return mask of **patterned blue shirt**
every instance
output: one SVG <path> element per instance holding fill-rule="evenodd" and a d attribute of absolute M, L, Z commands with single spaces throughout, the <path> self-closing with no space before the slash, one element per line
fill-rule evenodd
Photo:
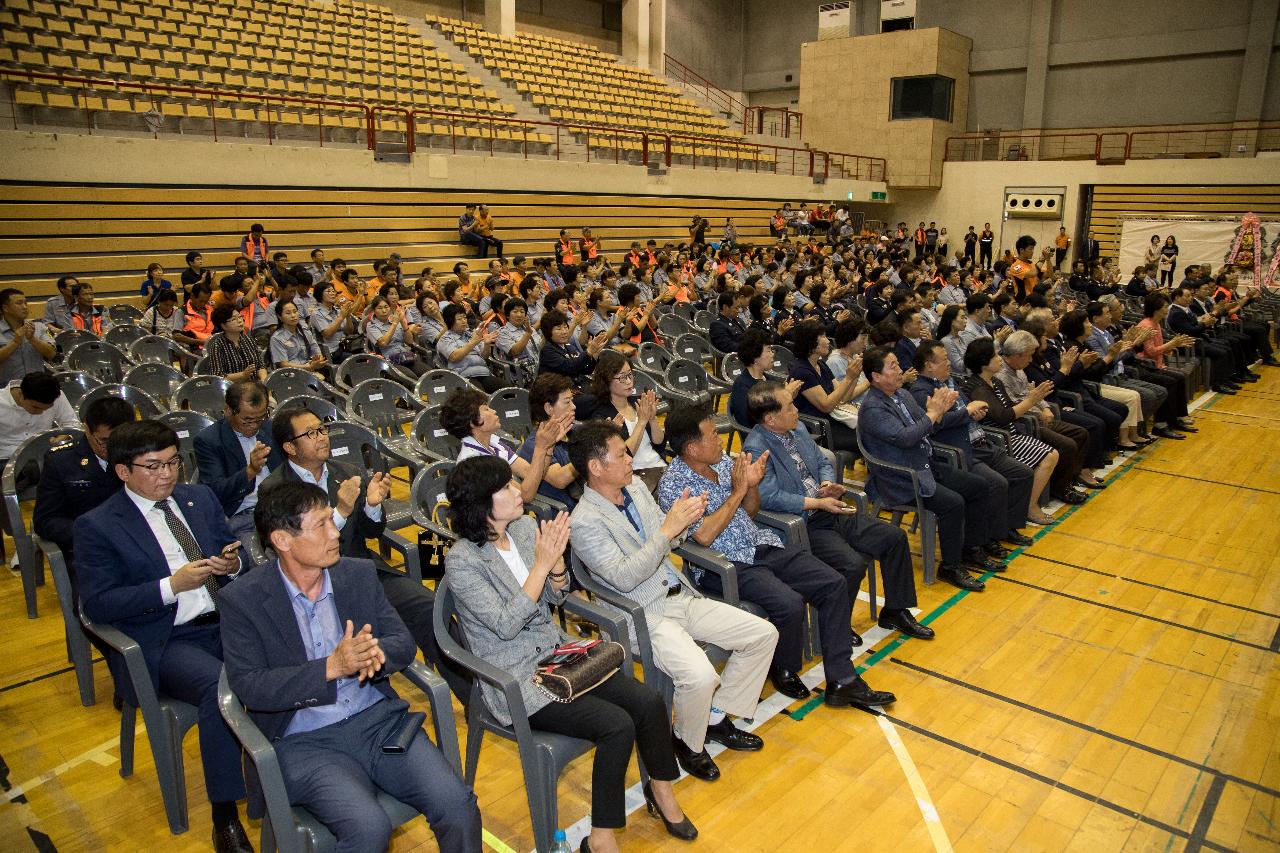
<path fill-rule="evenodd" d="M 656 496 L 663 511 L 667 512 L 687 487 L 691 495 L 706 493 L 708 497 L 707 516 L 717 511 L 729 497 L 732 491 L 732 479 L 733 459 L 726 454 L 714 467 L 719 481 L 713 482 L 696 473 L 679 456 L 670 464 L 660 480 Z M 735 563 L 753 563 L 756 548 L 762 545 L 782 547 L 783 543 L 774 531 L 757 525 L 740 505 L 727 526 L 713 542 L 711 547 Z M 688 529 L 691 536 L 702 523 L 702 518 Z"/>
<path fill-rule="evenodd" d="M 343 631 L 333 594 L 329 570 L 325 568 L 323 585 L 320 596 L 313 602 L 297 587 L 276 564 L 289 595 L 297 625 L 309 661 L 327 658 L 342 641 Z M 338 678 L 336 701 L 332 704 L 301 709 L 294 714 L 284 733 L 286 737 L 304 732 L 313 731 L 345 720 L 374 705 L 383 698 L 383 694 L 369 685 L 363 685 L 357 677 Z"/>

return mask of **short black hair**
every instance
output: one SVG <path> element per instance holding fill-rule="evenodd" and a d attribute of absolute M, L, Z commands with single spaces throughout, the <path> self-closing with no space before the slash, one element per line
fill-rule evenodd
<path fill-rule="evenodd" d="M 968 297 L 965 302 L 965 309 L 967 314 L 973 314 L 987 307 L 990 303 L 990 298 L 985 294 L 979 292 Z"/>
<path fill-rule="evenodd" d="M 566 375 L 545 371 L 538 374 L 529 388 L 529 412 L 531 420 L 535 425 L 550 419 L 545 408 L 548 404 L 553 405 L 557 402 L 562 394 L 567 391 L 573 392 L 573 382 Z"/>
<path fill-rule="evenodd" d="M 689 443 L 698 440 L 701 436 L 701 423 L 714 417 L 710 405 L 703 403 L 690 402 L 677 404 L 668 414 L 664 422 L 665 436 L 668 449 L 676 455 L 681 455 Z"/>
<path fill-rule="evenodd" d="M 176 302 L 178 301 L 178 297 L 177 293 L 170 289 L 164 289 L 159 291 L 156 298 L 156 303 Z"/>
<path fill-rule="evenodd" d="M 1106 305 L 1099 301 L 1090 301 L 1086 306 L 1085 310 L 1087 316 L 1091 321 L 1095 318 L 1109 313 L 1109 309 Z"/>
<path fill-rule="evenodd" d="M 14 296 L 24 296 L 25 294 L 20 290 L 16 288 L 5 288 L 0 291 L 0 309 L 3 309 Z"/>
<path fill-rule="evenodd" d="M 568 442 L 568 453 L 578 478 L 585 482 L 588 478 L 590 461 L 602 459 L 607 453 L 610 438 L 615 436 L 626 441 L 623 431 L 617 424 L 607 420 L 593 420 L 582 424 L 573 431 Z"/>
<path fill-rule="evenodd" d="M 318 485 L 297 480 L 282 479 L 259 490 L 259 498 L 253 512 L 253 521 L 261 546 L 272 547 L 270 537 L 273 532 L 282 530 L 294 536 L 301 533 L 302 516 L 308 512 L 329 507 L 329 498 L 326 492 Z"/>
<path fill-rule="evenodd" d="M 202 253 L 198 251 L 189 251 L 185 256 L 185 262 L 189 265 L 197 258 L 202 258 Z"/>
<path fill-rule="evenodd" d="M 233 317 L 238 311 L 233 305 L 223 304 L 214 308 L 210 317 L 213 327 L 221 332 L 221 327 Z M 227 280 L 223 279 L 222 284 L 226 284 Z M 232 290 L 239 289 L 237 284 Z"/>
<path fill-rule="evenodd" d="M 445 493 L 449 504 L 448 515 L 453 531 L 480 547 L 497 537 L 490 524 L 493 495 L 508 485 L 512 478 L 511 468 L 505 460 L 495 456 L 481 455 L 466 459 L 456 464 L 447 479 Z"/>
<path fill-rule="evenodd" d="M 971 341 L 964 354 L 963 360 L 966 370 L 975 377 L 992 361 L 996 354 L 995 342 L 992 338 L 982 337 Z"/>
<path fill-rule="evenodd" d="M 233 413 L 238 413 L 243 405 L 255 407 L 268 401 L 268 391 L 263 383 L 256 380 L 242 380 L 231 383 L 225 394 L 225 403 Z"/>
<path fill-rule="evenodd" d="M 294 420 L 304 414 L 314 414 L 302 404 L 289 403 L 286 408 L 276 413 L 272 421 L 272 443 L 284 453 L 283 445 L 287 442 L 293 441 L 296 437 L 293 425 Z"/>
<path fill-rule="evenodd" d="M 1060 318 L 1059 327 L 1059 332 L 1067 341 L 1079 339 L 1082 335 L 1088 316 L 1084 310 L 1078 308 L 1067 313 Z"/>
<path fill-rule="evenodd" d="M 469 436 L 473 427 L 479 424 L 479 409 L 488 402 L 488 395 L 474 388 L 460 388 L 454 390 L 442 404 L 439 417 L 441 425 L 451 435 L 460 440 Z"/>
<path fill-rule="evenodd" d="M 544 340 L 544 344 L 548 344 L 552 343 L 551 334 L 552 330 L 561 325 L 569 325 L 569 319 L 563 312 L 552 309 L 545 312 L 540 319 L 539 324 L 539 329 Z"/>
<path fill-rule="evenodd" d="M 937 350 L 945 350 L 945 346 L 938 341 L 926 339 L 922 341 L 917 347 L 914 357 L 914 366 L 918 372 L 923 372 L 927 363 L 932 359 L 933 353 Z"/>
<path fill-rule="evenodd" d="M 88 406 L 83 423 L 91 433 L 102 426 L 106 426 L 112 429 L 135 420 L 137 416 L 134 406 L 120 398 L 113 396 L 105 396 L 94 401 Z"/>
<path fill-rule="evenodd" d="M 873 373 L 883 373 L 888 358 L 896 358 L 891 348 L 884 346 L 875 346 L 868 349 L 863 355 L 863 368 L 864 376 L 870 381 Z"/>
<path fill-rule="evenodd" d="M 111 433 L 107 443 L 108 464 L 113 468 L 117 465 L 130 465 L 138 457 L 171 447 L 178 448 L 179 441 L 176 432 L 166 424 L 156 420 L 147 419 L 122 424 Z"/>
<path fill-rule="evenodd" d="M 761 423 L 767 415 L 781 410 L 781 405 L 777 400 L 776 392 L 784 387 L 780 382 L 770 380 L 758 383 L 749 390 L 747 397 L 747 411 L 750 421 L 753 425 Z"/>
<path fill-rule="evenodd" d="M 758 359 L 764 351 L 765 347 L 770 346 L 772 341 L 772 335 L 764 329 L 754 327 L 749 329 L 740 337 L 737 352 L 744 369 Z"/>
<path fill-rule="evenodd" d="M 726 290 L 719 295 L 717 299 L 718 308 L 722 311 L 728 307 L 732 307 L 737 298 L 735 293 Z"/>
<path fill-rule="evenodd" d="M 838 349 L 843 348 L 861 335 L 867 332 L 868 328 L 866 321 L 860 316 L 855 315 L 837 323 L 834 331 L 832 345 Z"/>
<path fill-rule="evenodd" d="M 61 388 L 55 376 L 50 371 L 34 371 L 22 377 L 19 387 L 24 398 L 47 405 L 51 405 L 57 400 L 61 393 Z"/>
<path fill-rule="evenodd" d="M 1035 238 L 1030 235 L 1022 235 L 1017 240 L 1015 244 L 1016 251 L 1021 252 L 1024 248 L 1033 247 L 1037 245 Z"/>
<path fill-rule="evenodd" d="M 817 346 L 819 337 L 826 334 L 825 328 L 818 319 L 808 319 L 798 324 L 793 331 L 792 340 L 792 350 L 797 359 L 802 361 L 807 360 Z"/>
<path fill-rule="evenodd" d="M 628 306 L 636 299 L 640 292 L 638 285 L 632 283 L 628 283 L 621 286 L 618 290 L 618 304 L 624 307 Z"/>
<path fill-rule="evenodd" d="M 454 325 L 459 314 L 465 314 L 465 308 L 453 302 L 445 306 L 441 313 L 445 332 L 452 331 Z"/>
<path fill-rule="evenodd" d="M 1168 302 L 1167 298 L 1163 293 L 1154 292 L 1149 294 L 1144 298 L 1143 311 L 1144 317 L 1154 317 Z"/>

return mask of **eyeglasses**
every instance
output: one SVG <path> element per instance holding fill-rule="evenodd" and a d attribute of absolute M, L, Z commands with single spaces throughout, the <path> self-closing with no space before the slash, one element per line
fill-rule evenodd
<path fill-rule="evenodd" d="M 260 425 L 272 416 L 274 410 L 269 406 L 266 411 L 262 416 L 254 417 L 246 417 L 237 414 L 237 418 L 246 426 L 255 426 Z"/>
<path fill-rule="evenodd" d="M 131 467 L 141 468 L 154 475 L 160 473 L 162 469 L 168 472 L 176 472 L 181 464 L 181 460 L 180 456 L 175 456 L 166 461 L 158 461 L 144 464 L 142 463 L 130 463 Z"/>
<path fill-rule="evenodd" d="M 631 370 L 626 372 L 621 372 L 614 377 L 615 381 L 626 383 L 634 382 L 634 374 Z"/>
<path fill-rule="evenodd" d="M 321 425 L 295 435 L 288 441 L 295 441 L 300 438 L 306 438 L 313 441 L 318 440 L 318 437 L 329 435 L 329 428 L 325 425 Z"/>

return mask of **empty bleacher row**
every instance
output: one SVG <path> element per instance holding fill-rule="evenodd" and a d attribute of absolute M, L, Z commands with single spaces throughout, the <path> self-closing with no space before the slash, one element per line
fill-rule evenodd
<path fill-rule="evenodd" d="M 418 121 L 419 136 L 518 139 L 545 146 L 552 138 L 511 120 L 516 109 L 476 81 L 398 18 L 382 8 L 343 3 L 323 7 L 297 2 L 265 2 L 250 8 L 224 3 L 177 0 L 172 3 L 71 0 L 17 0 L 0 11 L 0 66 L 97 81 L 89 84 L 67 80 L 38 79 L 25 82 L 13 93 L 17 107 L 89 111 L 92 126 L 110 126 L 113 121 L 132 121 L 142 129 L 141 115 L 153 111 L 185 131 L 201 131 L 208 120 L 266 123 L 283 126 L 280 135 L 310 138 L 321 124 L 334 133 L 334 140 L 356 139 L 365 125 L 364 104 L 470 114 L 477 119 Z M 388 112 L 379 116 L 379 130 L 403 134 L 404 120 Z M 180 87 L 163 93 L 135 88 L 142 83 Z"/>
<path fill-rule="evenodd" d="M 330 259 L 340 256 L 364 275 L 372 262 L 400 252 L 405 274 L 415 276 L 426 266 L 446 275 L 457 260 L 469 260 L 476 275 L 484 270 L 471 247 L 458 245 L 455 222 L 467 202 L 491 204 L 506 256 L 549 257 L 560 227 L 576 235 L 588 225 L 602 237 L 605 254 L 617 262 L 633 241 L 688 242 L 688 226 L 695 213 L 712 220 L 711 235 L 719 232 L 726 216 L 734 218 L 742 241 L 768 241 L 767 219 L 778 203 L 756 200 L 371 190 L 255 189 L 250 203 L 241 188 L 90 187 L 69 185 L 0 184 L 0 286 L 21 288 L 32 300 L 54 295 L 56 277 L 73 273 L 93 283 L 99 302 L 136 297 L 148 263 L 159 262 L 176 282 L 188 251 L 202 251 L 207 268 L 228 271 L 250 223 L 264 223 L 272 250 L 289 252 L 290 263 L 307 263 L 312 248 L 323 248 Z"/>

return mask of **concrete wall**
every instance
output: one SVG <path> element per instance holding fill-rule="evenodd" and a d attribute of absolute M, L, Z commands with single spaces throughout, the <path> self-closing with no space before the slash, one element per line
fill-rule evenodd
<path fill-rule="evenodd" d="M 739 91 L 743 89 L 744 53 L 743 0 L 667 0 L 666 33 L 668 54 L 720 88 L 729 91 Z"/>
<path fill-rule="evenodd" d="M 1280 158 L 1224 159 L 1217 160 L 1135 161 L 1116 166 L 1099 166 L 1092 162 L 945 162 L 940 191 L 893 189 L 890 194 L 891 207 L 886 217 L 893 222 L 904 221 L 911 223 L 933 220 L 949 229 L 953 247 L 971 224 L 980 231 L 984 222 L 992 222 L 999 248 L 1010 248 L 1021 233 L 1039 234 L 1050 226 L 1054 234 L 1059 224 L 1066 225 L 1069 235 L 1077 235 L 1084 213 L 1079 206 L 1080 186 L 1100 184 L 1127 185 L 1167 184 L 1212 187 L 1216 185 L 1271 185 L 1280 181 Z M 1006 188 L 1065 188 L 1062 223 L 1031 220 L 1002 221 Z"/>
<path fill-rule="evenodd" d="M 603 27 L 603 3 L 599 0 L 516 0 L 516 16 L 517 28 L 522 31 L 581 41 L 608 52 L 619 53 L 621 31 Z M 484 24 L 484 0 L 378 0 L 397 14 L 419 19 L 428 14 L 457 18 Z"/>
<path fill-rule="evenodd" d="M 644 167 L 501 157 L 433 154 L 416 155 L 410 164 L 375 162 L 371 151 L 355 147 L 308 147 L 170 139 L 129 138 L 38 133 L 0 130 L 0 180 L 112 183 L 144 180 L 152 184 L 195 185 L 330 186 L 477 190 L 757 198 L 826 201 L 845 198 L 869 202 L 872 192 L 886 191 L 883 182 L 835 180 L 816 186 L 810 178 L 705 169 L 674 169 L 662 177 L 650 176 Z"/>
<path fill-rule="evenodd" d="M 801 43 L 818 41 L 818 20 L 816 4 L 803 9 L 804 4 L 782 3 L 772 0 L 746 0 L 742 25 L 745 31 L 744 45 L 745 65 L 741 87 L 749 92 L 785 89 L 799 89 L 799 52 Z"/>

